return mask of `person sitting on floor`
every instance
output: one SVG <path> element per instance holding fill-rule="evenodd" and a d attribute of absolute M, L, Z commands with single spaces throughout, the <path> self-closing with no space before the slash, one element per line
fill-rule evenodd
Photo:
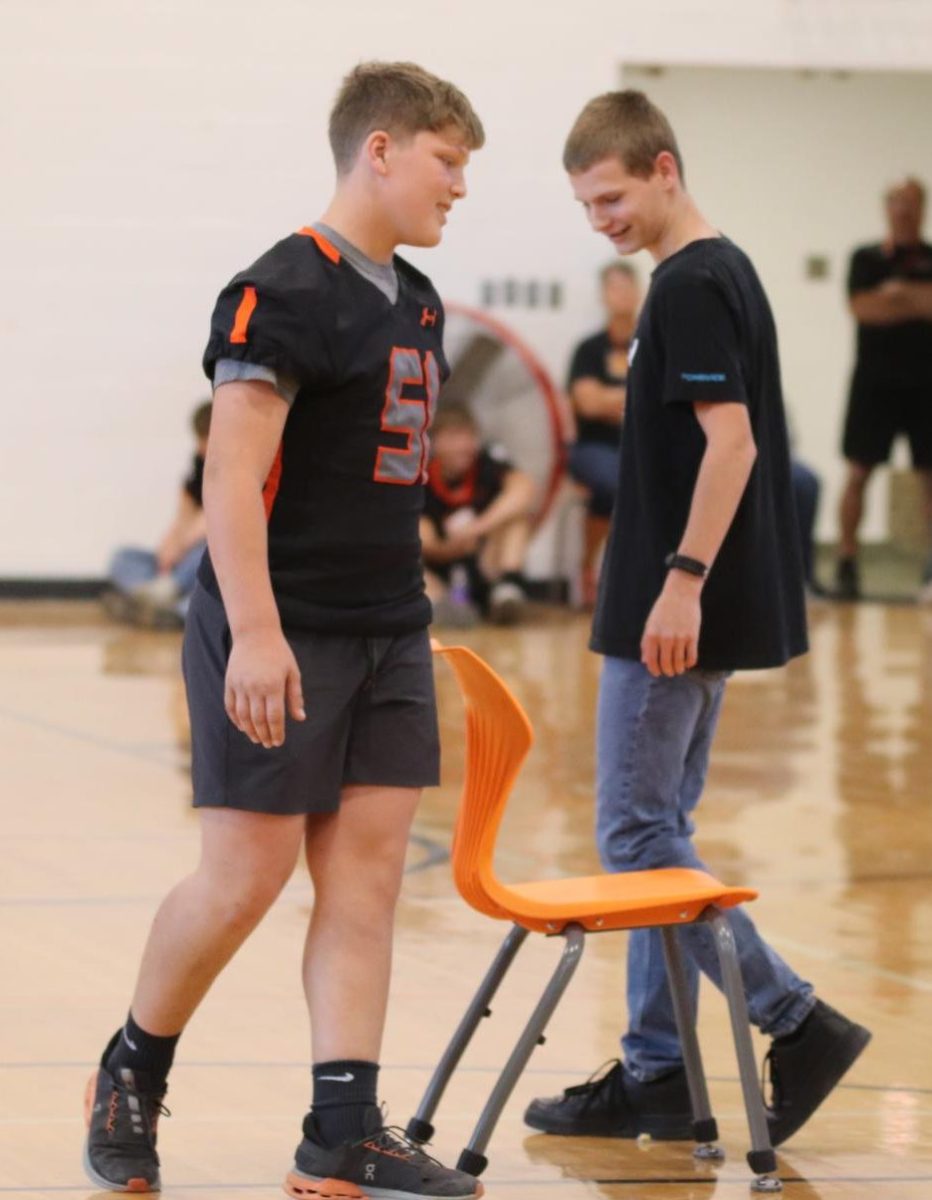
<path fill-rule="evenodd" d="M 531 519 L 536 489 L 533 481 L 498 452 L 482 445 L 478 424 L 468 408 L 456 402 L 440 407 L 431 432 L 432 457 L 429 465 L 424 517 L 420 520 L 427 592 L 433 603 L 435 619 L 440 624 L 472 624 L 481 612 L 495 623 L 510 624 L 521 619 L 527 598 L 523 568 L 531 530 Z"/>
<path fill-rule="evenodd" d="M 175 516 L 155 550 L 137 547 L 122 547 L 114 553 L 108 569 L 108 586 L 103 596 L 105 610 L 116 619 L 143 626 L 171 628 L 181 626 L 206 542 L 206 522 L 202 501 L 203 475 L 212 404 L 206 400 L 198 406 L 192 416 L 191 424 L 195 439 L 195 451 L 190 472 L 181 485 Z"/>

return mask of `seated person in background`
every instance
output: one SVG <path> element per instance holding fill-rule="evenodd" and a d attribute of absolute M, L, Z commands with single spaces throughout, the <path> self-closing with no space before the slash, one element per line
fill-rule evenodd
<path fill-rule="evenodd" d="M 583 565 L 583 602 L 589 606 L 594 599 L 596 581 L 595 562 L 612 510 L 617 489 L 620 438 L 625 406 L 629 348 L 635 329 L 641 296 L 637 273 L 631 264 L 621 261 L 609 263 L 600 273 L 602 302 L 607 316 L 607 327 L 580 342 L 575 349 L 570 366 L 567 387 L 576 420 L 578 438 L 570 450 L 568 467 L 572 477 L 589 489 L 590 495 Z"/>
<path fill-rule="evenodd" d="M 108 570 L 109 586 L 103 596 L 104 605 L 110 616 L 135 624 L 154 627 L 179 627 L 182 623 L 206 541 L 206 521 L 202 504 L 203 471 L 210 423 L 211 403 L 205 400 L 194 412 L 191 423 L 195 438 L 195 451 L 190 472 L 182 484 L 175 516 L 155 551 L 134 547 L 124 547 L 115 552 Z"/>
<path fill-rule="evenodd" d="M 521 619 L 526 599 L 523 567 L 531 530 L 531 516 L 535 500 L 535 485 L 529 476 L 513 467 L 505 458 L 482 446 L 478 425 L 467 407 L 452 402 L 439 409 L 431 431 L 431 452 L 421 533 L 427 592 L 434 605 L 435 620 L 442 624 L 466 624 L 474 622 L 480 611 L 495 623 L 509 624 Z"/>

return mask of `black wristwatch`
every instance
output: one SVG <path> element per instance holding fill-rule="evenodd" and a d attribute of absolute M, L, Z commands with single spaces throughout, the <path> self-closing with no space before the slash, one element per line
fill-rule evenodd
<path fill-rule="evenodd" d="M 704 580 L 708 573 L 708 566 L 699 560 L 676 552 L 672 552 L 665 558 L 665 564 L 668 569 L 677 569 Z"/>

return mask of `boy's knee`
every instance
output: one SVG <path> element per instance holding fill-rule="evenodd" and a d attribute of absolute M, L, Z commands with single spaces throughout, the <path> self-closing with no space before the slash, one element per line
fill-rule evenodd
<path fill-rule="evenodd" d="M 265 873 L 259 872 L 241 877 L 234 883 L 225 878 L 219 885 L 214 881 L 213 890 L 217 905 L 221 910 L 223 922 L 230 930 L 248 931 L 260 921 L 281 893 L 290 873 L 270 871 Z"/>

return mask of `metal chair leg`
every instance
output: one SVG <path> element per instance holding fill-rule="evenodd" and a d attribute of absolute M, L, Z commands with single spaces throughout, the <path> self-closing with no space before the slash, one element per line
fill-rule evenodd
<path fill-rule="evenodd" d="M 535 1046 L 543 1041 L 543 1032 L 578 966 L 585 943 L 585 931 L 580 925 L 570 924 L 562 932 L 566 942 L 560 960 L 527 1024 L 504 1067 L 482 1112 L 469 1143 L 459 1156 L 457 1167 L 478 1177 L 489 1163 L 484 1153 L 501 1113 Z"/>
<path fill-rule="evenodd" d="M 668 979 L 687 1078 L 693 1119 L 693 1135 L 698 1145 L 693 1154 L 699 1159 L 716 1161 L 724 1159 L 724 1151 L 717 1145 L 718 1135 L 717 1124 L 713 1116 L 695 1024 L 688 1000 L 686 979 L 676 926 L 668 926 L 660 928 Z"/>
<path fill-rule="evenodd" d="M 436 1068 L 415 1115 L 408 1123 L 406 1131 L 408 1137 L 420 1144 L 433 1138 L 434 1128 L 431 1122 L 449 1081 L 481 1020 L 491 1015 L 490 1003 L 530 931 L 514 924 L 506 936 L 486 974 L 460 1022 Z"/>
<path fill-rule="evenodd" d="M 741 1083 L 751 1139 L 751 1149 L 747 1156 L 747 1160 L 756 1177 L 751 1186 L 754 1191 L 772 1193 L 782 1191 L 782 1184 L 775 1174 L 777 1167 L 776 1158 L 770 1139 L 763 1099 L 758 1085 L 744 988 L 734 936 L 731 926 L 724 914 L 713 906 L 708 910 L 704 917 L 711 925 L 721 970 L 723 985 L 728 1004 Z"/>

